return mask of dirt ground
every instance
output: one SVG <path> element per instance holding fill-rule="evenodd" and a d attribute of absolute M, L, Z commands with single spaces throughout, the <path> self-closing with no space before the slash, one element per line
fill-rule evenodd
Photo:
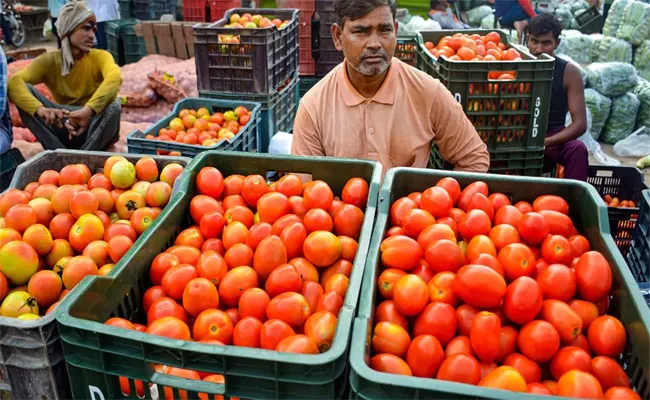
<path fill-rule="evenodd" d="M 606 154 L 621 161 L 622 166 L 629 166 L 634 167 L 638 159 L 639 158 L 624 158 L 618 157 L 614 154 L 613 149 L 613 145 L 609 145 L 607 144 L 601 143 L 601 147 Z M 643 174 L 646 185 L 650 185 L 650 168 L 647 168 L 641 171 Z M 594 160 L 593 157 L 590 157 L 590 164 L 600 164 Z"/>

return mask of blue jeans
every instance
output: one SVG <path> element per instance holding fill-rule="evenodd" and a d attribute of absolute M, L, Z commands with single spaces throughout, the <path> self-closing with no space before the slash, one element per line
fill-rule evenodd
<path fill-rule="evenodd" d="M 497 7 L 496 13 L 496 17 L 500 25 L 505 28 L 514 28 L 514 23 L 518 21 L 529 20 L 531 19 L 521 6 L 516 2 L 511 3 L 510 7 L 501 14 L 499 8 L 501 7 Z"/>

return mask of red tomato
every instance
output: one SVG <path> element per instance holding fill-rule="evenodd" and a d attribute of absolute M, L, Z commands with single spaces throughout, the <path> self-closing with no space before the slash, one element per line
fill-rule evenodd
<path fill-rule="evenodd" d="M 530 213 L 524 214 L 517 227 L 522 239 L 527 243 L 531 245 L 536 245 L 542 243 L 550 231 L 546 221 L 542 215 L 531 211 Z"/>
<path fill-rule="evenodd" d="M 504 279 L 495 271 L 488 267 L 480 265 L 466 265 L 459 270 L 454 281 L 453 288 L 455 294 L 465 302 L 471 305 L 482 308 L 490 308 L 498 306 L 502 300 L 506 290 L 506 285 Z"/>
<path fill-rule="evenodd" d="M 294 292 L 286 292 L 274 297 L 269 303 L 266 309 L 266 314 L 269 319 L 279 319 L 285 322 L 294 328 L 296 328 L 304 324 L 310 315 L 309 305 L 305 299 L 301 294 Z"/>
<path fill-rule="evenodd" d="M 460 185 L 456 179 L 449 177 L 447 177 L 440 180 L 436 185 L 436 187 L 440 187 L 446 190 L 450 196 L 452 201 L 455 205 L 461 194 L 461 190 Z"/>
<path fill-rule="evenodd" d="M 167 294 L 172 298 L 179 301 L 183 296 L 183 292 L 186 286 L 190 281 L 198 276 L 196 268 L 194 266 L 187 264 L 180 264 L 169 269 L 163 276 L 161 283 L 161 285 Z"/>
<path fill-rule="evenodd" d="M 460 247 L 453 241 L 445 239 L 441 239 L 429 245 L 426 249 L 424 256 L 427 262 L 435 272 L 443 272 L 447 271 L 451 272 L 455 272 L 466 263 L 465 258 Z"/>
<path fill-rule="evenodd" d="M 496 212 L 494 220 L 494 225 L 497 226 L 503 224 L 509 225 L 517 228 L 523 216 L 523 214 L 520 210 L 515 207 L 511 205 L 507 205 L 502 207 Z"/>
<path fill-rule="evenodd" d="M 458 330 L 461 335 L 469 336 L 471 328 L 472 322 L 475 316 L 479 311 L 478 309 L 468 304 L 464 304 L 459 306 L 456 311 L 458 323 Z"/>
<path fill-rule="evenodd" d="M 568 215 L 569 211 L 569 207 L 567 202 L 562 198 L 558 196 L 554 195 L 544 195 L 537 198 L 533 203 L 533 208 L 535 212 L 539 212 L 543 210 L 551 210 L 563 213 L 563 214 Z"/>
<path fill-rule="evenodd" d="M 570 236 L 569 241 L 572 247 L 574 257 L 579 257 L 583 254 L 591 250 L 591 247 L 589 242 L 584 236 L 580 235 Z"/>
<path fill-rule="evenodd" d="M 438 301 L 449 304 L 454 307 L 457 304 L 458 300 L 453 291 L 453 283 L 455 279 L 455 274 L 451 272 L 440 272 L 431 278 L 428 283 L 429 299 L 432 302 Z"/>
<path fill-rule="evenodd" d="M 568 301 L 574 297 L 576 290 L 575 275 L 572 270 L 565 266 L 564 265 L 554 264 L 543 269 L 538 275 L 537 280 L 544 299 L 554 299 L 564 301 Z"/>
<path fill-rule="evenodd" d="M 433 217 L 438 218 L 447 217 L 453 205 L 453 200 L 448 191 L 440 187 L 430 187 L 423 192 L 421 198 L 420 207 L 430 213 Z"/>
<path fill-rule="evenodd" d="M 256 348 L 260 348 L 260 339 L 262 327 L 262 322 L 258 319 L 254 317 L 243 317 L 235 326 L 233 332 L 233 345 L 247 347 Z"/>
<path fill-rule="evenodd" d="M 388 373 L 400 375 L 412 376 L 412 372 L 410 368 L 407 363 L 400 358 L 391 354 L 377 354 L 370 359 L 370 367 L 375 370 Z"/>
<path fill-rule="evenodd" d="M 448 304 L 439 302 L 435 302 L 427 305 L 414 322 L 413 329 L 413 335 L 416 336 L 426 334 L 435 336 L 444 347 L 454 336 L 456 331 L 457 325 L 456 313 L 453 307 Z"/>
<path fill-rule="evenodd" d="M 494 244 L 488 236 L 484 235 L 477 235 L 472 238 L 469 242 L 467 248 L 467 259 L 471 262 L 469 263 L 474 263 L 474 261 L 479 255 L 484 254 L 488 254 L 496 257 L 497 255 L 496 249 Z"/>
<path fill-rule="evenodd" d="M 579 315 L 572 310 L 566 303 L 558 300 L 545 300 L 543 306 L 541 316 L 542 319 L 552 324 L 559 334 L 564 343 L 572 343 L 582 332 L 582 321 Z"/>
<path fill-rule="evenodd" d="M 553 394 L 548 387 L 541 383 L 533 382 L 535 383 L 529 383 L 527 386 L 527 392 L 532 394 L 543 395 L 551 395 Z"/>
<path fill-rule="evenodd" d="M 595 251 L 591 251 L 581 255 L 575 267 L 575 274 L 578 293 L 582 299 L 593 302 L 597 302 L 608 296 L 611 289 L 612 279 L 611 267 L 607 261 L 601 253 Z"/>
<path fill-rule="evenodd" d="M 500 363 L 504 361 L 505 359 L 516 351 L 518 334 L 517 330 L 511 326 L 502 326 L 500 332 L 500 336 L 499 351 L 495 361 Z"/>
<path fill-rule="evenodd" d="M 220 198 L 224 188 L 224 179 L 222 173 L 217 168 L 211 167 L 205 167 L 200 170 L 195 179 L 196 188 L 199 193 L 203 195 L 207 195 L 215 199 L 219 199 Z"/>
<path fill-rule="evenodd" d="M 604 396 L 604 400 L 641 400 L 641 397 L 637 393 L 630 389 L 626 387 L 612 387 L 605 392 Z"/>
<path fill-rule="evenodd" d="M 406 235 L 417 240 L 419 234 L 426 228 L 436 223 L 434 216 L 429 211 L 422 209 L 412 209 L 407 211 L 402 220 L 402 226 Z M 446 194 L 442 189 L 439 190 Z"/>
<path fill-rule="evenodd" d="M 485 182 L 480 181 L 476 181 L 466 186 L 462 191 L 458 200 L 458 208 L 462 209 L 463 211 L 467 211 L 470 201 L 474 194 L 479 193 L 483 194 L 484 196 L 488 196 L 489 193 L 488 186 Z"/>
<path fill-rule="evenodd" d="M 593 321 L 589 327 L 587 336 L 590 346 L 594 353 L 601 356 L 618 357 L 625 347 L 626 343 L 626 333 L 623 324 L 617 319 L 611 316 L 600 316 Z"/>
<path fill-rule="evenodd" d="M 629 378 L 621 366 L 613 359 L 609 357 L 597 356 L 591 361 L 592 371 L 593 375 L 597 378 L 604 390 L 614 387 L 630 387 Z"/>
<path fill-rule="evenodd" d="M 494 219 L 495 212 L 492 204 L 488 197 L 480 193 L 475 193 L 470 200 L 467 207 L 467 212 L 474 209 L 479 209 L 484 211 L 489 217 L 491 221 Z"/>
<path fill-rule="evenodd" d="M 481 372 L 480 365 L 474 357 L 466 354 L 455 354 L 445 359 L 440 368 L 436 377 L 437 379 L 462 383 L 472 384 L 474 385 L 478 384 L 481 378 Z"/>
<path fill-rule="evenodd" d="M 399 269 L 389 268 L 391 269 L 385 269 L 380 275 L 377 283 L 378 289 L 380 293 L 384 299 L 392 299 L 395 285 L 400 278 L 406 275 L 406 272 Z"/>
<path fill-rule="evenodd" d="M 543 243 L 541 249 L 542 257 L 550 264 L 555 264 L 570 265 L 573 259 L 573 250 L 569 240 L 562 236 L 558 235 L 553 235 L 546 238 Z"/>
<path fill-rule="evenodd" d="M 573 223 L 570 218 L 566 215 L 559 212 L 548 210 L 543 210 L 538 213 L 543 216 L 548 226 L 550 234 L 564 236 L 562 237 L 568 238 L 573 235 L 574 227 Z"/>
<path fill-rule="evenodd" d="M 499 350 L 501 323 L 499 317 L 495 314 L 490 312 L 482 311 L 474 317 L 470 331 L 470 340 L 474 351 L 478 358 L 483 362 L 490 363 L 494 361 L 498 355 Z"/>
<path fill-rule="evenodd" d="M 523 276 L 517 279 L 507 287 L 503 305 L 503 309 L 508 319 L 517 324 L 522 325 L 534 320 L 542 308 L 543 300 L 541 291 L 536 281 L 531 278 Z"/>
<path fill-rule="evenodd" d="M 341 195 L 343 202 L 354 205 L 360 208 L 365 208 L 368 199 L 369 189 L 369 185 L 364 179 L 360 178 L 351 178 L 345 185 L 342 191 L 342 195 Z"/>
<path fill-rule="evenodd" d="M 489 233 L 489 237 L 495 245 L 497 251 L 499 251 L 504 247 L 510 244 L 514 243 L 518 243 L 521 241 L 519 233 L 516 228 L 510 225 L 504 224 L 500 224 L 502 225 L 497 225 L 492 228 Z"/>
<path fill-rule="evenodd" d="M 395 268 L 408 271 L 418 266 L 423 255 L 423 251 L 418 242 L 411 238 L 406 236 L 393 236 L 383 240 L 380 247 L 380 251 L 382 252 L 381 259 L 384 266 L 388 268 Z"/>
<path fill-rule="evenodd" d="M 402 219 L 405 214 L 410 210 L 418 207 L 414 201 L 407 197 L 402 197 L 394 202 L 391 207 L 390 211 L 391 221 L 392 226 L 402 226 Z"/>
<path fill-rule="evenodd" d="M 465 354 L 474 357 L 474 354 L 470 340 L 467 336 L 455 336 L 447 345 L 445 349 L 445 357 L 450 357 L 456 354 Z"/>
<path fill-rule="evenodd" d="M 260 342 L 261 348 L 269 350 L 275 350 L 278 344 L 285 338 L 295 335 L 294 330 L 286 323 L 278 319 L 270 319 L 264 323 L 260 332 Z"/>
<path fill-rule="evenodd" d="M 529 213 L 534 211 L 532 207 L 529 202 L 523 201 L 519 201 L 513 206 L 515 207 L 523 214 Z"/>
<path fill-rule="evenodd" d="M 460 235 L 465 239 L 469 240 L 477 235 L 488 235 L 492 227 L 491 221 L 489 216 L 484 210 L 474 209 L 468 211 L 466 215 L 461 220 L 458 227 Z"/>
<path fill-rule="evenodd" d="M 535 320 L 523 326 L 519 332 L 518 341 L 518 347 L 525 356 L 538 363 L 542 363 L 550 360 L 560 347 L 560 337 L 556 329 L 549 323 L 545 321 Z"/>
<path fill-rule="evenodd" d="M 513 281 L 522 276 L 530 276 L 535 269 L 536 263 L 535 257 L 530 248 L 523 244 L 519 243 L 514 243 L 504 247 L 499 253 L 498 259 L 504 269 L 505 276 L 509 281 Z"/>
<path fill-rule="evenodd" d="M 592 371 L 592 361 L 591 357 L 587 352 L 580 348 L 571 346 L 567 346 L 559 350 L 554 356 L 550 364 L 550 372 L 555 379 L 558 379 L 568 371 L 575 369 L 591 373 Z"/>
<path fill-rule="evenodd" d="M 409 346 L 406 357 L 406 361 L 410 368 L 414 376 L 432 378 L 436 376 L 445 358 L 442 346 L 435 336 L 425 334 L 415 337 Z"/>
<path fill-rule="evenodd" d="M 392 300 L 386 300 L 378 305 L 375 311 L 375 322 L 388 322 L 399 325 L 406 330 L 408 330 L 409 326 L 407 318 L 401 313 L 397 310 Z"/>
<path fill-rule="evenodd" d="M 421 312 L 427 304 L 429 299 L 429 294 L 427 285 L 418 275 L 409 274 L 400 278 L 396 283 L 393 292 L 393 298 L 396 308 L 402 313 L 407 316 L 413 316 Z"/>
<path fill-rule="evenodd" d="M 508 366 L 501 366 L 491 372 L 479 382 L 479 386 L 487 387 L 518 392 L 526 392 L 526 382 L 519 372 L 513 368 Z"/>
<path fill-rule="evenodd" d="M 501 208 L 507 205 L 510 205 L 511 203 L 508 197 L 505 195 L 501 193 L 492 193 L 488 198 L 492 204 L 495 211 L 497 211 Z"/>

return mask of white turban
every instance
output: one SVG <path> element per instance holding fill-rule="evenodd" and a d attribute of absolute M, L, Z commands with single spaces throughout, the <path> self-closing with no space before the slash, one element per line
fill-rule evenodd
<path fill-rule="evenodd" d="M 61 9 L 56 23 L 56 27 L 61 39 L 61 49 L 62 57 L 61 72 L 62 76 L 67 76 L 74 63 L 74 59 L 72 53 L 72 49 L 69 36 L 80 26 L 90 20 L 95 18 L 94 13 L 81 1 L 74 0 L 65 4 Z"/>

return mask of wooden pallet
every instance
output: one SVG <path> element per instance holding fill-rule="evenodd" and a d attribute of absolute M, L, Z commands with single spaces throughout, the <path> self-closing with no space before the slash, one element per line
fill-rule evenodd
<path fill-rule="evenodd" d="M 194 39 L 192 27 L 196 22 L 164 22 L 152 21 L 150 22 L 142 22 L 135 26 L 136 35 L 143 37 L 145 41 L 147 54 L 157 54 L 184 59 L 188 59 L 194 57 Z"/>

